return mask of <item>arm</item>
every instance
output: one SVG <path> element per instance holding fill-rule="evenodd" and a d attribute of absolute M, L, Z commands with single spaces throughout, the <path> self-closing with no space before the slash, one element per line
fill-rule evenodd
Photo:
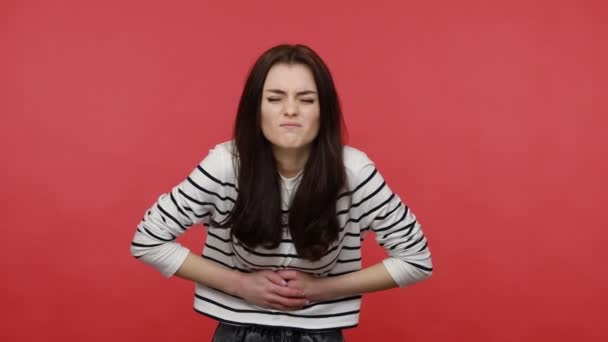
<path fill-rule="evenodd" d="M 231 270 L 214 262 L 205 259 L 190 252 L 184 262 L 174 275 L 189 280 L 214 288 L 219 289 L 231 295 L 240 297 L 258 306 L 273 309 L 287 311 L 298 310 L 308 302 L 300 289 L 288 288 L 286 283 L 277 273 L 270 271 L 261 271 L 249 273 L 243 273 L 235 270 Z"/>
<path fill-rule="evenodd" d="M 161 195 L 156 203 L 148 210 L 139 224 L 131 245 L 131 254 L 139 260 L 157 269 L 167 277 L 176 276 L 196 282 L 242 298 L 261 307 L 285 310 L 297 309 L 306 303 L 299 290 L 291 289 L 283 285 L 283 278 L 272 272 L 255 272 L 245 274 L 225 267 L 194 254 L 174 240 L 195 224 L 208 222 L 215 212 L 226 213 L 230 211 L 237 195 L 235 185 L 225 182 L 231 162 L 230 156 L 217 151 L 212 150 L 199 166 L 192 171 L 188 178 L 172 189 L 170 193 Z"/>
<path fill-rule="evenodd" d="M 313 276 L 306 273 L 293 270 L 279 271 L 280 276 L 289 281 L 288 286 L 294 288 L 302 290 L 304 296 L 312 302 L 330 300 L 337 298 L 390 289 L 398 286 L 382 263 L 379 263 L 358 271 L 335 277 L 319 278 Z"/>
<path fill-rule="evenodd" d="M 377 243 L 387 251 L 388 257 L 380 263 L 362 270 L 335 277 L 323 278 L 316 278 L 301 272 L 291 271 L 279 272 L 285 279 L 294 280 L 288 285 L 304 289 L 305 296 L 312 300 L 328 300 L 338 297 L 354 295 L 397 287 L 405 287 L 430 277 L 433 269 L 431 257 L 427 242 L 419 223 L 409 207 L 402 203 L 399 197 L 391 191 L 373 164 L 369 163 L 359 171 L 356 183 L 363 185 L 353 193 L 353 206 L 357 207 L 356 215 L 360 218 L 360 227 L 368 227 L 374 231 Z"/>
<path fill-rule="evenodd" d="M 155 268 L 166 277 L 171 277 L 184 262 L 189 254 L 189 250 L 175 240 L 190 229 L 193 225 L 201 223 L 208 224 L 210 219 L 217 210 L 224 211 L 228 210 L 235 195 L 236 189 L 222 184 L 216 180 L 225 178 L 226 161 L 224 155 L 214 149 L 205 158 L 190 174 L 186 179 L 166 193 L 161 195 L 145 214 L 138 226 L 131 244 L 131 254 L 139 260 Z"/>
<path fill-rule="evenodd" d="M 361 212 L 365 213 L 360 222 L 362 227 L 368 227 L 374 232 L 377 243 L 385 249 L 388 255 L 382 262 L 385 269 L 399 287 L 405 287 L 426 279 L 431 276 L 433 269 L 431 254 L 427 244 L 427 240 L 417 219 L 408 206 L 402 202 L 399 196 L 391 191 L 383 178 L 371 162 L 358 173 L 369 180 L 360 190 L 353 195 L 353 201 L 360 203 L 362 208 Z"/>
<path fill-rule="evenodd" d="M 398 286 L 382 263 L 378 263 L 359 271 L 335 277 L 323 278 L 320 282 L 319 287 L 323 289 L 321 295 L 328 299 L 355 295 L 389 289 Z"/>
<path fill-rule="evenodd" d="M 233 296 L 237 296 L 239 291 L 239 286 L 242 282 L 242 273 L 238 271 L 229 269 L 212 261 L 207 260 L 190 252 L 180 267 L 176 272 L 175 276 L 221 290 Z"/>

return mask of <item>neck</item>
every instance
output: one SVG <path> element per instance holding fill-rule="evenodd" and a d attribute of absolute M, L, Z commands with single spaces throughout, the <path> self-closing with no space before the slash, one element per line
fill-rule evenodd
<path fill-rule="evenodd" d="M 277 162 L 277 169 L 280 174 L 284 177 L 289 178 L 295 177 L 304 167 L 308 159 L 310 152 L 310 148 L 292 149 L 284 149 L 276 147 L 273 147 L 273 151 L 275 158 Z"/>

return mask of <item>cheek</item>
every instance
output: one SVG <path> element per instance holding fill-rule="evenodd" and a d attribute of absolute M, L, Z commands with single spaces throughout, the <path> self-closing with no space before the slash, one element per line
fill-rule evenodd
<path fill-rule="evenodd" d="M 262 133 L 266 139 L 270 142 L 274 144 L 280 144 L 280 140 L 284 138 L 282 132 L 278 126 L 277 116 L 270 113 L 266 112 L 266 115 L 262 114 L 261 117 L 261 127 Z"/>
<path fill-rule="evenodd" d="M 318 111 L 313 115 L 311 117 L 310 126 L 312 129 L 312 133 L 316 136 L 318 133 L 320 126 L 320 116 Z"/>
<path fill-rule="evenodd" d="M 272 127 L 273 120 L 274 116 L 273 117 L 271 109 L 266 106 L 262 105 L 261 110 L 260 118 L 261 120 L 261 124 L 262 128 L 266 128 Z"/>
<path fill-rule="evenodd" d="M 265 124 L 267 125 L 262 124 L 262 132 L 266 139 L 271 140 L 269 141 L 274 141 L 276 136 L 276 132 L 270 124 Z"/>

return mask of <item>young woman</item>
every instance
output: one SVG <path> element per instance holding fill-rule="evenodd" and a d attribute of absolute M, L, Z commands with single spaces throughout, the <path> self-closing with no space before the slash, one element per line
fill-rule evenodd
<path fill-rule="evenodd" d="M 213 341 L 343 341 L 342 329 L 356 327 L 363 293 L 410 285 L 431 276 L 432 264 L 427 241 L 414 214 L 387 185 L 371 160 L 361 151 L 342 143 L 343 122 L 338 97 L 330 72 L 316 52 L 303 45 L 278 45 L 259 56 L 248 77 L 239 104 L 232 140 L 216 145 L 185 180 L 163 195 L 146 213 L 138 226 L 131 245 L 132 255 L 157 269 L 167 277 L 174 275 L 196 282 L 194 305 L 196 311 L 220 322 L 215 332 Z M 388 257 L 376 265 L 361 269 L 361 242 L 369 230 L 375 233 L 376 241 L 388 251 Z M 195 255 L 174 240 L 198 222 L 206 225 L 207 237 L 202 256 Z"/>

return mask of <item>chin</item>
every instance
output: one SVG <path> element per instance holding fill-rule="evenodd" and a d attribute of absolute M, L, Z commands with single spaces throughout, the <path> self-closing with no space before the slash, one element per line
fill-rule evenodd
<path fill-rule="evenodd" d="M 299 149 L 305 146 L 298 144 L 281 144 L 279 145 L 274 145 L 277 147 L 283 149 Z"/>
<path fill-rule="evenodd" d="M 299 149 L 307 147 L 309 144 L 304 143 L 300 142 L 281 142 L 277 144 L 272 143 L 278 148 L 285 149 Z"/>

